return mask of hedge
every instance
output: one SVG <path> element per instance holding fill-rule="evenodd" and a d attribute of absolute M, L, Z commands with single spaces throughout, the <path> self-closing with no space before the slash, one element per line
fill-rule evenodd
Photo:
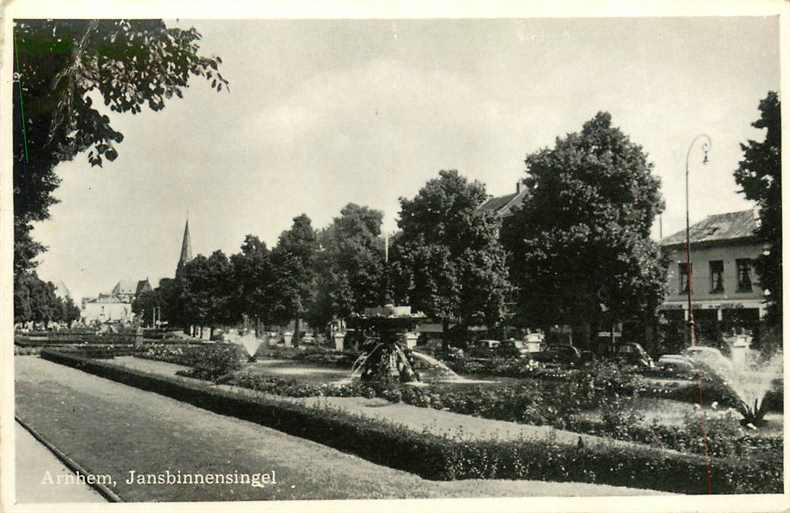
<path fill-rule="evenodd" d="M 443 480 L 487 478 L 586 482 L 697 494 L 708 493 L 708 467 L 704 458 L 657 450 L 644 446 L 616 444 L 584 445 L 560 445 L 550 440 L 525 439 L 513 441 L 486 440 L 477 441 L 413 431 L 405 427 L 328 408 L 309 407 L 286 400 L 236 393 L 178 379 L 144 372 L 55 351 L 41 351 L 42 358 L 125 384 L 171 397 L 211 411 L 264 425 L 292 435 L 311 440 L 389 467 L 414 473 L 426 479 Z M 740 462 L 733 460 L 713 459 L 710 480 L 713 493 L 782 493 L 781 466 L 777 477 L 773 466 Z"/>
<path fill-rule="evenodd" d="M 100 344 L 131 345 L 135 343 L 135 336 L 131 335 L 125 335 L 109 334 L 107 335 L 65 335 L 49 337 L 32 337 L 21 335 L 16 335 L 14 339 L 15 345 L 26 346 L 24 347 L 72 344 Z"/>

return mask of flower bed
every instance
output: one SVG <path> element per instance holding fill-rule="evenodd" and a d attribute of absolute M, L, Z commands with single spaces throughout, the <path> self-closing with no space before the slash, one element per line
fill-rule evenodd
<path fill-rule="evenodd" d="M 486 478 L 503 479 L 529 479 L 599 483 L 621 486 L 633 486 L 684 493 L 708 493 L 708 467 L 704 458 L 677 454 L 648 447 L 598 445 L 590 447 L 559 444 L 551 440 L 473 441 L 457 436 L 439 436 L 413 431 L 401 426 L 373 419 L 354 416 L 339 410 L 309 407 L 266 397 L 255 397 L 208 387 L 199 383 L 187 383 L 175 378 L 141 372 L 108 363 L 50 351 L 42 351 L 43 358 L 126 384 L 172 397 L 221 414 L 231 415 L 349 452 L 377 463 L 417 474 L 425 478 L 442 480 Z M 782 493 L 781 470 L 761 464 L 721 458 L 713 460 L 711 483 L 713 493 Z"/>
<path fill-rule="evenodd" d="M 102 344 L 125 345 L 132 345 L 135 341 L 135 336 L 110 334 L 106 335 L 94 335 L 65 335 L 54 337 L 31 337 L 23 335 L 15 335 L 14 344 L 24 347 L 49 346 L 57 346 L 69 344 Z"/>
<path fill-rule="evenodd" d="M 351 397 L 360 396 L 365 397 L 378 396 L 376 390 L 373 386 L 360 383 L 342 383 L 320 384 L 304 383 L 292 380 L 253 374 L 242 374 L 234 378 L 232 383 L 238 386 L 265 393 L 288 397 Z"/>
<path fill-rule="evenodd" d="M 138 357 L 193 367 L 202 359 L 203 352 L 207 344 L 198 343 L 176 344 L 166 344 L 159 343 L 155 344 L 145 344 L 142 349 L 134 355 Z"/>
<path fill-rule="evenodd" d="M 706 434 L 701 433 L 698 417 L 687 418 L 683 426 L 668 426 L 654 422 L 648 426 L 644 425 L 643 416 L 633 408 L 632 400 L 621 395 L 624 385 L 621 381 L 608 381 L 600 377 L 595 381 L 518 384 L 499 384 L 492 386 L 446 384 L 421 387 L 354 383 L 346 384 L 305 384 L 298 381 L 244 373 L 233 380 L 233 384 L 261 392 L 288 397 L 381 397 L 389 401 L 442 410 L 484 418 L 534 425 L 548 425 L 581 433 L 605 436 L 620 440 L 642 443 L 682 452 L 702 454 L 709 453 L 716 456 L 750 456 L 763 457 L 767 451 L 781 451 L 781 439 L 777 442 L 753 436 L 739 427 L 736 418 L 708 419 Z M 601 420 L 591 420 L 581 413 L 595 409 L 602 412 Z"/>
<path fill-rule="evenodd" d="M 350 369 L 360 353 L 352 351 L 348 351 L 338 352 L 328 348 L 317 346 L 295 347 L 273 347 L 262 344 L 256 353 L 256 356 L 269 358 L 302 361 L 317 365 L 344 368 Z"/>

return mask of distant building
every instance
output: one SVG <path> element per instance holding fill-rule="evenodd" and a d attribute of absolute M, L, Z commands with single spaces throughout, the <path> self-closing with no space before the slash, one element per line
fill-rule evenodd
<path fill-rule="evenodd" d="M 516 189 L 515 193 L 490 198 L 478 207 L 479 210 L 490 211 L 500 218 L 504 218 L 511 215 L 514 208 L 521 205 L 527 195 L 526 187 L 519 181 L 516 185 Z"/>
<path fill-rule="evenodd" d="M 141 280 L 137 282 L 135 293 L 135 297 L 136 297 L 143 293 L 148 292 L 152 292 L 153 288 L 148 278 L 144 279 L 146 280 Z"/>
<path fill-rule="evenodd" d="M 81 313 L 82 320 L 85 324 L 115 322 L 131 322 L 134 317 L 132 309 L 132 304 L 137 295 L 143 292 L 153 290 L 147 277 L 145 280 L 135 281 L 122 280 L 116 283 L 109 293 L 100 293 L 96 298 L 83 298 Z"/>
<path fill-rule="evenodd" d="M 505 219 L 513 214 L 513 210 L 521 205 L 527 196 L 527 190 L 520 179 L 516 184 L 515 192 L 501 196 L 492 197 L 487 200 L 478 207 L 478 211 L 487 211 L 493 213 L 498 219 Z M 511 294 L 505 305 L 505 317 L 512 317 L 512 313 L 515 309 L 515 292 Z M 441 323 L 437 332 L 442 333 Z"/>
<path fill-rule="evenodd" d="M 102 294 L 95 298 L 83 298 L 81 314 L 82 320 L 86 324 L 114 322 L 130 322 L 133 316 L 131 300 L 125 300 L 111 294 Z"/>
<path fill-rule="evenodd" d="M 181 250 L 179 259 L 176 270 L 176 275 L 178 275 L 183 266 L 192 259 L 192 255 L 191 240 L 189 229 L 189 223 L 187 218 L 185 225 L 182 241 Z"/>
<path fill-rule="evenodd" d="M 69 289 L 63 281 L 58 281 L 55 285 L 55 294 L 59 299 L 64 300 L 72 297 L 71 293 Z"/>
<path fill-rule="evenodd" d="M 123 302 L 130 302 L 134 299 L 136 291 L 137 286 L 136 282 L 128 280 L 120 280 L 112 289 L 110 295 L 111 295 L 119 299 Z"/>
<path fill-rule="evenodd" d="M 741 326 L 753 326 L 764 317 L 766 309 L 765 298 L 752 264 L 763 250 L 763 245 L 754 235 L 758 220 L 756 213 L 753 209 L 722 214 L 712 215 L 691 226 L 689 231 L 690 249 L 692 305 L 695 323 L 704 331 L 706 325 L 716 325 L 718 330 Z M 668 273 L 669 293 L 660 308 L 661 313 L 666 320 L 688 320 L 688 298 L 689 274 L 686 263 L 686 233 L 685 229 L 661 240 L 662 252 L 670 258 Z"/>

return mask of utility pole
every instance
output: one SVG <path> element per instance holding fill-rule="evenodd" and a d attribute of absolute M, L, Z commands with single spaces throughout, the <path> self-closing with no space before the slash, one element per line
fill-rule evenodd
<path fill-rule="evenodd" d="M 689 160 L 691 151 L 698 140 L 704 139 L 702 147 L 704 154 L 703 165 L 708 163 L 708 153 L 712 144 L 710 137 L 706 134 L 698 134 L 692 141 L 687 152 L 685 174 L 685 196 L 686 218 L 686 243 L 685 247 L 686 255 L 686 262 L 688 314 L 688 319 L 690 342 L 692 346 L 696 345 L 696 337 L 692 301 L 693 290 L 692 271 L 690 256 L 690 233 L 689 210 Z"/>

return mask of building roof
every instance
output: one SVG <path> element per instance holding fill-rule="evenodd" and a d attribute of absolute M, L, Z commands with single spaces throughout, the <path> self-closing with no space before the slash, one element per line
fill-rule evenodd
<path fill-rule="evenodd" d="M 500 217 L 505 217 L 511 214 L 512 209 L 516 206 L 521 204 L 526 196 L 526 189 L 519 184 L 517 187 L 516 192 L 502 196 L 499 196 L 490 198 L 478 207 L 481 210 L 489 211 Z"/>
<path fill-rule="evenodd" d="M 493 197 L 489 199 L 479 207 L 482 210 L 489 210 L 494 212 L 498 211 L 507 205 L 518 193 L 513 193 L 503 196 Z"/>
<path fill-rule="evenodd" d="M 102 304 L 129 304 L 129 301 L 121 298 L 115 295 L 99 294 L 99 296 L 92 298 L 83 298 L 82 302 L 84 307 L 85 304 L 95 303 Z"/>
<path fill-rule="evenodd" d="M 59 280 L 55 285 L 55 295 L 61 299 L 65 299 L 71 297 L 71 292 L 62 280 Z"/>
<path fill-rule="evenodd" d="M 191 236 L 190 236 L 188 220 L 187 218 L 185 225 L 182 241 L 182 244 L 179 261 L 177 265 L 177 269 L 181 269 L 186 263 L 192 259 Z"/>
<path fill-rule="evenodd" d="M 111 292 L 112 295 L 125 294 L 135 294 L 136 290 L 137 283 L 135 281 L 127 280 L 120 280 L 113 288 Z"/>
<path fill-rule="evenodd" d="M 149 280 L 147 277 L 145 280 L 139 280 L 137 283 L 135 294 L 138 295 L 144 292 L 148 292 L 153 290 Z"/>
<path fill-rule="evenodd" d="M 711 215 L 689 227 L 689 239 L 691 243 L 706 243 L 749 238 L 754 237 L 754 232 L 757 227 L 757 219 L 754 209 Z M 685 229 L 661 240 L 660 245 L 665 246 L 683 244 L 686 240 L 686 233 Z"/>

